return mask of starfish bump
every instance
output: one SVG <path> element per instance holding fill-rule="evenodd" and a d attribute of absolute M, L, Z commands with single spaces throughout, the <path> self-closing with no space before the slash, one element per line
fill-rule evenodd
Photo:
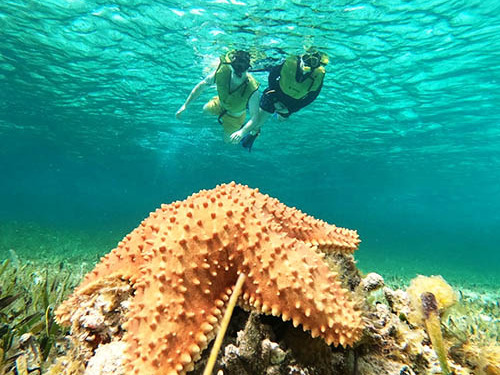
<path fill-rule="evenodd" d="M 123 327 L 126 331 L 123 339 L 127 344 L 125 364 L 127 373 L 139 375 L 150 374 L 184 374 L 192 369 L 195 362 L 216 334 L 229 297 L 240 273 L 247 274 L 239 303 L 242 307 L 277 316 L 311 331 L 313 337 L 320 336 L 329 344 L 349 346 L 360 337 L 362 326 L 360 314 L 355 308 L 348 291 L 342 288 L 336 274 L 329 269 L 321 252 L 338 251 L 353 252 L 360 242 L 356 232 L 328 224 L 305 214 L 253 189 L 233 182 L 192 195 L 185 200 L 166 205 L 153 212 L 90 272 L 71 296 L 57 309 L 56 318 L 62 324 L 71 324 L 73 307 L 78 306 L 80 297 L 99 292 L 99 286 L 104 280 L 119 279 L 128 281 L 135 292 Z"/>

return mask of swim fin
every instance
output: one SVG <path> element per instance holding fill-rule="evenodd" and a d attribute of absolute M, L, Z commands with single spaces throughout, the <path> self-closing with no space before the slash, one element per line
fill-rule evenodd
<path fill-rule="evenodd" d="M 259 133 L 254 134 L 248 133 L 250 134 L 245 135 L 240 142 L 242 146 L 242 147 L 247 148 L 250 153 L 251 151 L 251 149 L 255 140 L 259 134 Z"/>

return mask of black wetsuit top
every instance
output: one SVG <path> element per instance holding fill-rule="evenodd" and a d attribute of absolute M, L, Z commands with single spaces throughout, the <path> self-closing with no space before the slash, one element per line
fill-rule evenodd
<path fill-rule="evenodd" d="M 279 102 L 283 104 L 287 107 L 289 113 L 280 113 L 283 117 L 287 117 L 291 114 L 312 103 L 320 93 L 323 83 L 320 86 L 316 91 L 311 91 L 304 97 L 300 99 L 296 99 L 284 93 L 281 89 L 279 83 L 280 74 L 284 63 L 271 68 L 268 78 L 268 88 L 265 89 L 260 101 L 260 107 L 267 112 L 273 113 L 276 111 L 274 103 Z M 300 82 L 304 78 L 299 67 L 298 66 L 296 74 L 296 80 Z"/>

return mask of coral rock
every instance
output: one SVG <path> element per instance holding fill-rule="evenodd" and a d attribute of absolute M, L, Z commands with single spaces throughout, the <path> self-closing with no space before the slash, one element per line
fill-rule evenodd
<path fill-rule="evenodd" d="M 94 355 L 90 360 L 86 368 L 84 375 L 124 375 L 122 369 L 122 363 L 123 353 L 125 350 L 125 343 L 121 342 L 112 342 L 107 344 L 99 346 Z"/>
<path fill-rule="evenodd" d="M 275 315 L 311 331 L 312 336 L 320 336 L 329 344 L 348 346 L 358 340 L 362 330 L 361 314 L 356 308 L 348 291 L 342 288 L 336 273 L 330 270 L 322 255 L 334 251 L 352 253 L 360 242 L 356 232 L 325 223 L 245 186 L 233 183 L 189 196 L 185 201 L 165 205 L 153 212 L 88 274 L 70 298 L 57 309 L 56 316 L 60 323 L 70 325 L 75 318 L 71 313 L 87 295 L 100 294 L 100 286 L 112 280 L 124 280 L 132 286 L 134 293 L 123 326 L 125 332 L 123 340 L 126 344 L 125 370 L 126 374 L 183 374 L 192 369 L 201 352 L 216 334 L 231 291 L 240 273 L 247 275 L 239 305 L 257 312 Z"/>
<path fill-rule="evenodd" d="M 373 272 L 368 274 L 362 279 L 361 284 L 363 291 L 367 293 L 377 290 L 385 286 L 384 281 L 384 280 L 382 276 L 376 273 Z"/>

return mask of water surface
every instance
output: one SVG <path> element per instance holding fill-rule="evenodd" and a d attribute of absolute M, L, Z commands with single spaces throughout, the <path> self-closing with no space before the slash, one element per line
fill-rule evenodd
<path fill-rule="evenodd" d="M 3 237 L 0 252 L 6 258 L 11 247 L 25 256 L 37 257 L 37 246 L 67 254 L 105 253 L 155 207 L 217 184 L 234 180 L 252 186 L 308 213 L 341 226 L 357 229 L 363 241 L 357 255 L 361 269 L 390 275 L 441 274 L 455 282 L 471 282 L 499 286 L 500 195 L 500 4 L 497 0 L 425 1 L 384 0 L 374 3 L 338 1 L 175 1 L 123 0 L 112 2 L 74 0 L 24 1 L 3 0 L 0 4 L 0 218 Z M 187 110 L 182 122 L 173 116 L 194 85 L 215 67 L 218 56 L 229 48 L 246 48 L 259 60 L 276 60 L 314 45 L 330 55 L 325 83 L 318 100 L 283 123 L 269 120 L 250 154 L 238 146 L 223 145 L 218 122 L 201 114 L 201 107 L 215 92 L 207 92 Z M 266 87 L 266 73 L 255 73 L 256 78 Z"/>

